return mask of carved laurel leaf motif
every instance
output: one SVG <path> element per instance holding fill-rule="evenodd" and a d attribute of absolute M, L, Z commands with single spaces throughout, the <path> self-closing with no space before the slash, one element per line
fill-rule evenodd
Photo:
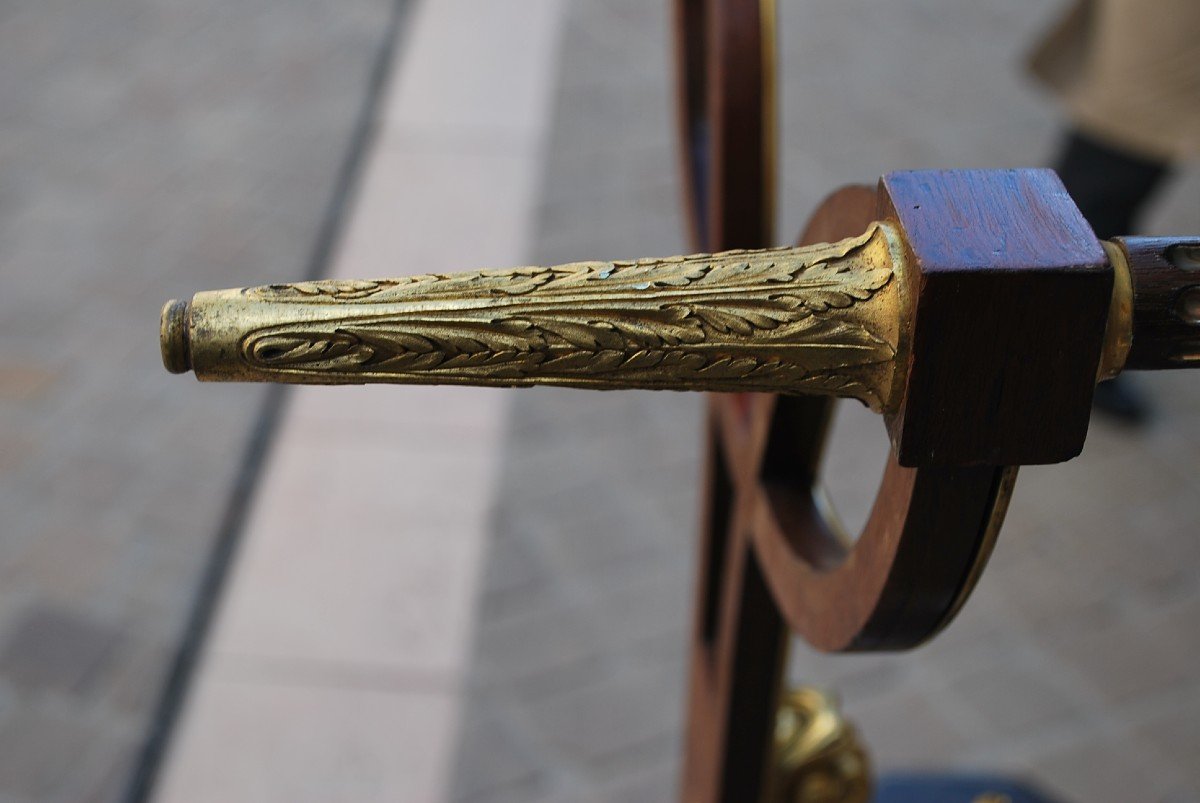
<path fill-rule="evenodd" d="M 247 288 L 246 294 L 265 300 L 327 303 L 336 301 L 382 303 L 412 300 L 415 296 L 468 298 L 523 295 L 534 292 L 569 292 L 600 281 L 609 289 L 627 286 L 633 289 L 684 287 L 694 283 L 713 284 L 749 284 L 792 281 L 807 266 L 785 259 L 775 262 L 768 258 L 775 253 L 785 257 L 792 249 L 780 248 L 755 251 L 737 250 L 713 254 L 702 254 L 658 260 L 574 263 L 550 268 L 529 267 L 450 274 L 429 274 L 406 277 L 370 280 L 330 279 Z M 869 241 L 879 230 L 874 224 L 865 234 L 836 243 L 814 247 L 809 262 L 812 266 L 843 258 Z"/>
<path fill-rule="evenodd" d="M 253 288 L 245 292 L 264 301 L 347 306 L 348 311 L 320 320 L 269 326 L 246 335 L 241 348 L 246 362 L 259 369 L 338 375 L 337 381 L 466 381 L 508 385 L 560 380 L 573 384 L 593 382 L 601 386 L 690 386 L 703 389 L 811 390 L 857 396 L 874 404 L 878 394 L 857 372 L 891 361 L 896 351 L 883 332 L 873 331 L 873 317 L 853 313 L 894 279 L 884 233 L 877 224 L 860 237 L 805 249 L 781 249 L 623 262 L 588 262 L 559 266 L 368 281 L 328 280 Z M 873 243 L 875 256 L 856 259 L 856 253 Z"/>

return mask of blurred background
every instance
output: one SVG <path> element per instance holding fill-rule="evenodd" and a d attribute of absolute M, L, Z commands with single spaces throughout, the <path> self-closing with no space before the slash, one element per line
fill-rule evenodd
<path fill-rule="evenodd" d="M 372 276 L 675 253 L 686 248 L 674 149 L 669 8 L 646 0 L 346 0 L 339 2 L 124 0 L 87 4 L 46 1 L 0 7 L 0 801 L 255 800 L 656 801 L 672 799 L 679 770 L 703 398 L 680 394 L 409 388 L 295 389 L 199 384 L 161 370 L 156 327 L 161 302 L 205 289 L 327 276 Z M 1067 801 L 1200 800 L 1200 383 L 1194 375 L 1164 373 L 1136 377 L 1155 412 L 1137 428 L 1095 417 L 1084 456 L 1066 465 L 1023 469 L 993 562 L 958 621 L 933 644 L 900 656 L 819 656 L 797 643 L 789 676 L 838 690 L 880 769 L 998 770 L 1034 779 Z M 1023 73 L 1023 57 L 1063 8 L 1046 0 L 971 5 L 944 0 L 780 4 L 780 242 L 790 239 L 829 190 L 901 168 L 1048 165 L 1065 130 L 1060 111 Z M 833 497 L 851 523 L 864 518 L 887 449 L 881 421 L 852 406 L 841 407 L 827 468 Z M 1185 165 L 1153 200 L 1140 234 L 1200 231 L 1200 172 Z"/>

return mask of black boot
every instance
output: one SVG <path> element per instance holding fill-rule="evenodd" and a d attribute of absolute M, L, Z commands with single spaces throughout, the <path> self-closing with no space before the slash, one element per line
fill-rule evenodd
<path fill-rule="evenodd" d="M 1115 378 L 1101 383 L 1096 387 L 1093 399 L 1093 409 L 1122 424 L 1136 426 L 1143 424 L 1151 417 L 1153 410 L 1144 395 L 1128 376 L 1119 376 Z"/>

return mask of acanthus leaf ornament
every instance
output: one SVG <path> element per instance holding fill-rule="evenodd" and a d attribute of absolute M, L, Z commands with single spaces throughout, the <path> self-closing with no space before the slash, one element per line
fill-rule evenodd
<path fill-rule="evenodd" d="M 815 393 L 857 397 L 876 409 L 886 409 L 893 396 L 900 328 L 902 250 L 894 230 L 879 222 L 862 235 L 832 244 L 631 261 L 574 263 L 560 266 L 369 280 L 323 280 L 198 294 L 187 310 L 188 360 L 199 378 L 333 384 L 366 382 L 519 386 L 553 384 L 581 387 Z"/>

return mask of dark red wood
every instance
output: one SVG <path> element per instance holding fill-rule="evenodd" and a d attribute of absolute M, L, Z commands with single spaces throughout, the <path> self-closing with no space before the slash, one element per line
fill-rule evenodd
<path fill-rule="evenodd" d="M 1125 367 L 1129 369 L 1171 369 L 1200 367 L 1200 238 L 1126 237 L 1115 240 L 1127 255 L 1133 287 L 1133 341 Z"/>
<path fill-rule="evenodd" d="M 1103 249 L 1053 171 L 1024 169 L 903 172 L 888 174 L 881 183 L 880 215 L 899 221 L 909 252 L 913 310 L 911 359 L 907 387 L 900 412 L 888 421 L 901 466 L 984 466 L 1055 463 L 1070 459 L 1082 451 L 1112 288 L 1112 273 Z"/>
<path fill-rule="evenodd" d="M 887 467 L 869 520 L 851 548 L 818 508 L 809 485 L 766 485 L 753 507 L 755 546 L 776 601 L 789 627 L 816 648 L 829 651 L 902 650 L 918 645 L 946 625 L 971 581 L 977 560 L 985 560 L 991 545 L 987 536 L 1006 471 L 999 467 L 906 469 L 892 460 Z"/>
<path fill-rule="evenodd" d="M 987 556 L 1002 509 L 1000 489 L 1013 470 L 1000 467 L 953 469 L 908 469 L 890 460 L 870 521 L 852 548 L 826 520 L 812 497 L 832 403 L 826 398 L 744 394 L 711 397 L 704 524 L 692 644 L 687 740 L 682 799 L 694 803 L 755 799 L 762 788 L 774 722 L 775 697 L 788 629 L 825 650 L 899 649 L 913 646 L 932 635 L 953 616 Z M 834 240 L 862 232 L 878 208 L 876 191 L 868 187 L 848 187 L 830 196 L 810 221 L 801 242 Z"/>
<path fill-rule="evenodd" d="M 765 94 L 761 6 L 759 0 L 676 0 L 676 42 L 681 164 L 693 246 L 702 251 L 771 245 L 770 153 L 769 100 Z"/>
<path fill-rule="evenodd" d="M 736 454 L 723 453 L 718 428 L 733 427 L 746 442 L 761 442 L 751 431 L 768 423 L 761 412 L 772 397 L 755 394 L 739 394 L 712 400 L 709 426 L 706 492 L 696 596 L 688 706 L 688 732 L 681 799 L 694 803 L 759 799 L 773 730 L 777 688 L 787 636 L 752 550 L 752 540 L 735 508 L 746 495 L 745 478 L 753 474 L 752 456 L 739 448 Z M 771 245 L 767 111 L 763 80 L 762 25 L 759 0 L 675 0 L 681 168 L 693 249 L 712 251 Z"/>
<path fill-rule="evenodd" d="M 766 583 L 746 527 L 746 515 L 734 512 L 728 517 L 711 517 L 705 533 L 708 545 L 719 544 L 719 549 L 703 551 L 690 669 L 687 731 L 681 799 L 693 803 L 729 803 L 760 799 L 767 767 L 764 758 L 769 755 L 778 691 L 788 635 Z M 710 484 L 717 510 L 739 498 L 734 487 Z M 719 449 L 711 450 L 710 471 L 721 472 Z"/>

